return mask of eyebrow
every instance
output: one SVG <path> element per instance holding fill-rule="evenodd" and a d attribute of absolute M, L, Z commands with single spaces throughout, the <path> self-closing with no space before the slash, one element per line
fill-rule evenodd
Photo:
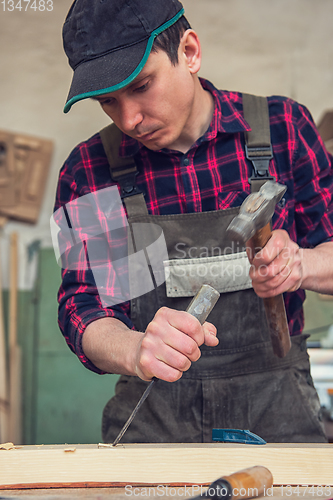
<path fill-rule="evenodd" d="M 129 89 L 149 76 L 149 73 L 145 74 L 144 74 L 141 72 L 132 82 L 123 88 L 124 89 Z M 104 98 L 108 99 L 107 94 L 101 94 L 96 96 L 92 96 L 91 99 L 98 101 L 102 100 Z"/>
<path fill-rule="evenodd" d="M 103 98 L 103 95 L 98 95 L 100 96 L 93 96 L 89 98 L 96 101 L 100 101 L 101 98 Z M 106 96 L 105 97 L 106 99 Z"/>

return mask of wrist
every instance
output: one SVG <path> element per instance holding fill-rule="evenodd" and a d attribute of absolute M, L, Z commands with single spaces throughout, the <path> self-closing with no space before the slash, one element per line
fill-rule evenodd
<path fill-rule="evenodd" d="M 304 285 L 303 285 L 306 280 L 308 276 L 308 267 L 306 263 L 306 252 L 307 250 L 303 248 L 299 248 L 299 252 L 301 263 L 301 280 L 298 288 L 304 288 Z"/>
<path fill-rule="evenodd" d="M 88 325 L 83 335 L 82 344 L 83 350 L 87 358 L 97 367 L 105 372 L 117 374 L 130 375 L 136 375 L 136 352 L 144 334 L 130 329 L 120 321 L 114 318 L 102 318 Z"/>
<path fill-rule="evenodd" d="M 301 263 L 302 269 L 302 279 L 301 283 L 300 288 L 305 289 L 311 289 L 311 282 L 312 278 L 311 271 L 311 267 L 312 251 L 313 250 L 309 249 L 300 248 Z"/>

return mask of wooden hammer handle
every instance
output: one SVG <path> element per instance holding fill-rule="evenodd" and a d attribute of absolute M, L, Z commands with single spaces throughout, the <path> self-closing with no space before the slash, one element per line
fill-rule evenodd
<path fill-rule="evenodd" d="M 273 349 L 275 355 L 282 358 L 287 354 L 291 347 L 290 334 L 286 314 L 284 302 L 282 294 L 276 296 L 263 299 L 267 321 Z M 271 236 L 271 227 L 269 223 L 261 229 L 253 236 L 252 240 L 255 252 L 260 251 L 267 243 Z"/>

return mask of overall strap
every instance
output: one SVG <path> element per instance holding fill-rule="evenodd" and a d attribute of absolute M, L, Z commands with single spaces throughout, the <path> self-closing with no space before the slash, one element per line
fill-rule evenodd
<path fill-rule="evenodd" d="M 120 185 L 120 195 L 125 205 L 129 217 L 140 214 L 141 215 L 147 215 L 148 213 L 143 193 L 137 186 L 136 181 L 136 177 L 138 173 L 136 165 L 132 157 L 122 158 L 119 155 L 119 149 L 122 137 L 122 133 L 116 125 L 112 123 L 99 132 L 101 139 L 108 161 L 112 180 Z"/>
<path fill-rule="evenodd" d="M 247 159 L 251 161 L 253 165 L 253 173 L 249 181 L 251 185 L 251 192 L 257 192 L 264 183 L 269 180 L 276 180 L 269 174 L 269 163 L 273 156 L 271 141 L 269 116 L 267 98 L 243 93 L 243 108 L 244 118 L 251 127 L 251 131 L 245 133 L 245 139 L 246 143 L 245 147 Z"/>

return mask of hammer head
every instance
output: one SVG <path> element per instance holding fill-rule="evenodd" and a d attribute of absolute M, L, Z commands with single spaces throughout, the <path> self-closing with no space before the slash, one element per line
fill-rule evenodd
<path fill-rule="evenodd" d="M 279 183 L 272 181 L 267 181 L 260 189 L 258 193 L 253 193 L 246 198 L 240 208 L 239 214 L 231 222 L 227 229 L 227 234 L 230 239 L 237 242 L 245 243 L 254 236 L 257 231 L 268 224 L 273 215 L 276 204 L 280 201 L 287 188 Z"/>

